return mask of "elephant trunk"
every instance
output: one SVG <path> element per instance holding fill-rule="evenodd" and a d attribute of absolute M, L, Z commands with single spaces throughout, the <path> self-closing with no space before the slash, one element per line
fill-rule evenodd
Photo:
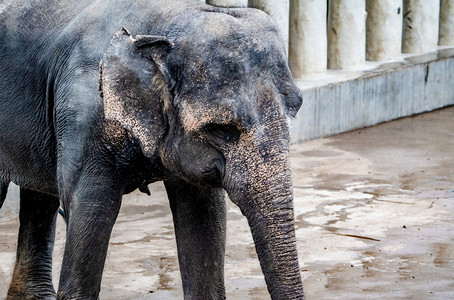
<path fill-rule="evenodd" d="M 288 144 L 273 151 L 276 155 L 269 155 L 271 151 L 265 151 L 265 154 L 258 152 L 256 156 L 259 162 L 245 169 L 243 165 L 233 172 L 233 177 L 241 176 L 240 183 L 236 180 L 226 189 L 232 201 L 238 205 L 248 221 L 251 230 L 261 267 L 272 299 L 304 299 L 302 284 L 299 267 L 294 227 L 293 195 L 290 169 L 288 161 Z"/>
<path fill-rule="evenodd" d="M 292 195 L 285 194 L 280 196 L 260 195 L 261 199 L 257 199 L 253 202 L 263 201 L 272 202 L 272 203 L 258 209 L 247 206 L 243 209 L 249 223 L 262 269 L 272 299 L 303 299 L 302 285 L 299 268 L 294 228 Z"/>

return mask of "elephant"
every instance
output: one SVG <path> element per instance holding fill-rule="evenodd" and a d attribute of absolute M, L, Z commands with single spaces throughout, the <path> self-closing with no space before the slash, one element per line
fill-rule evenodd
<path fill-rule="evenodd" d="M 226 224 L 226 195 L 238 206 L 248 222 L 267 287 L 272 299 L 304 299 L 294 228 L 293 192 L 289 158 L 290 124 L 302 104 L 302 93 L 295 84 L 288 66 L 284 43 L 270 17 L 264 12 L 251 8 L 229 8 L 212 6 L 193 0 L 110 0 L 2 0 L 0 6 L 0 199 L 4 199 L 9 182 L 13 182 L 20 187 L 20 223 L 16 259 L 7 299 L 98 299 L 110 235 L 121 205 L 122 196 L 137 189 L 149 194 L 147 184 L 163 180 L 167 192 L 174 224 L 180 270 L 185 299 L 225 299 L 224 270 Z M 56 218 L 60 209 L 66 222 L 66 237 L 58 290 L 52 286 L 52 258 Z"/>

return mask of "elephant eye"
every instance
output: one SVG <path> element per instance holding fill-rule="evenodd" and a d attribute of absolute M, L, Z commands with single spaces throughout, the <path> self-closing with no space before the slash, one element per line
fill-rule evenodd
<path fill-rule="evenodd" d="M 236 142 L 239 138 L 241 133 L 234 125 L 214 124 L 208 124 L 203 127 L 202 131 L 205 137 L 212 142 L 218 145 L 222 145 L 224 144 Z"/>

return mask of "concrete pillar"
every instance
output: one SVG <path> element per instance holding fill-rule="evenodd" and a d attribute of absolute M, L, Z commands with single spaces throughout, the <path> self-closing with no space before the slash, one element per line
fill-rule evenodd
<path fill-rule="evenodd" d="M 454 0 L 440 0 L 440 10 L 439 41 L 439 45 L 444 46 L 454 46 Z"/>
<path fill-rule="evenodd" d="M 429 52 L 437 50 L 438 40 L 440 1 L 436 0 L 404 0 L 403 39 L 402 52 L 407 53 L 420 53 Z"/>
<path fill-rule="evenodd" d="M 269 14 L 271 16 L 279 30 L 283 39 L 284 39 L 285 47 L 288 52 L 289 30 L 289 16 L 290 0 L 248 0 L 250 7 L 258 8 Z"/>
<path fill-rule="evenodd" d="M 249 0 L 206 0 L 206 3 L 212 5 L 227 7 L 247 7 L 248 1 Z M 200 1 L 202 0 L 198 0 Z"/>
<path fill-rule="evenodd" d="M 365 41 L 366 5 L 364 0 L 329 0 L 328 29 L 328 69 L 353 69 L 361 66 L 365 61 Z"/>
<path fill-rule="evenodd" d="M 396 60 L 401 58 L 402 29 L 403 1 L 401 0 L 367 0 L 366 3 L 367 18 L 366 25 L 366 56 L 367 60 L 377 61 Z"/>
<path fill-rule="evenodd" d="M 326 72 L 327 62 L 327 47 L 326 24 L 327 0 L 293 0 L 290 4 L 289 62 L 289 64 L 294 77 L 308 77 L 320 74 Z"/>

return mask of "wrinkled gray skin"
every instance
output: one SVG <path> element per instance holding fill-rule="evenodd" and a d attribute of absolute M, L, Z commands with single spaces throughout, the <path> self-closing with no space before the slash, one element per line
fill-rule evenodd
<path fill-rule="evenodd" d="M 7 299 L 97 299 L 110 235 L 120 207 L 122 195 L 138 188 L 147 193 L 147 183 L 163 179 L 167 189 L 174 220 L 185 299 L 223 299 L 225 295 L 223 272 L 226 218 L 224 189 L 247 217 L 269 291 L 273 299 L 303 299 L 303 294 L 294 234 L 292 185 L 289 164 L 289 119 L 295 115 L 302 102 L 301 95 L 292 80 L 286 61 L 283 43 L 269 17 L 258 10 L 213 8 L 195 1 L 107 1 L 7 0 L 0 3 L 0 204 L 4 198 L 9 181 L 21 186 L 20 223 L 16 263 Z M 63 209 L 67 225 L 67 237 L 58 291 L 54 291 L 51 280 L 51 255 L 53 247 L 56 214 L 60 205 Z"/>

